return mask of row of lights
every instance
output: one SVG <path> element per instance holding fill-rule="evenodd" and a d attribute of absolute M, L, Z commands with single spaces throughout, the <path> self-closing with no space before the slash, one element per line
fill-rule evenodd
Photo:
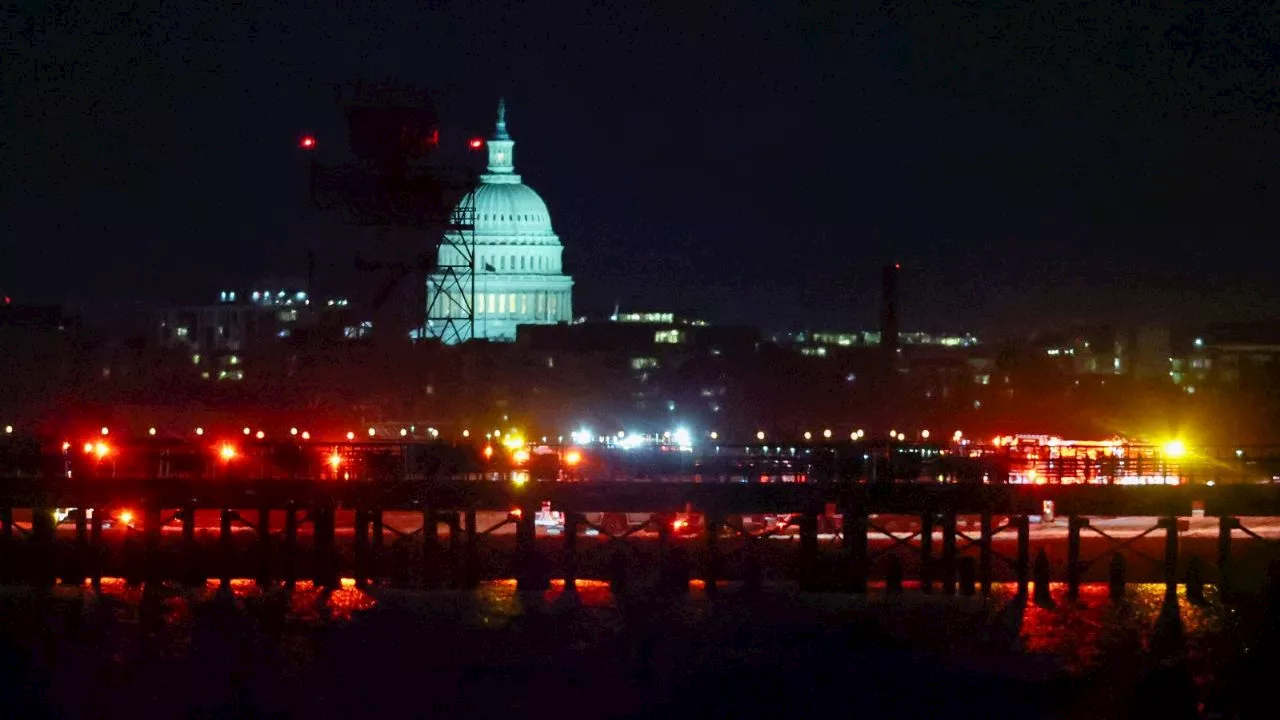
<path fill-rule="evenodd" d="M 311 436 L 309 431 L 301 431 L 296 427 L 290 427 L 290 436 L 299 437 L 303 440 L 310 440 Z M 247 436 L 252 435 L 260 440 L 265 438 L 265 433 L 262 429 L 255 432 L 246 425 L 241 431 Z M 906 434 L 895 430 L 889 430 L 889 437 L 903 442 L 906 438 Z M 865 430 L 859 429 L 850 433 L 849 438 L 855 441 L 865 437 Z M 583 442 L 581 436 L 586 436 L 586 430 L 570 433 L 575 442 Z M 833 431 L 829 428 L 823 430 L 821 434 L 824 439 L 832 439 Z M 932 434 L 927 428 L 919 432 L 921 439 L 928 440 Z M 963 433 L 957 429 L 952 436 L 953 441 L 960 442 L 963 438 Z M 491 433 L 486 433 L 486 438 L 497 438 L 502 437 L 501 431 L 495 430 Z M 756 432 L 756 440 L 764 441 L 767 436 L 763 429 Z M 427 430 L 433 439 L 439 437 L 439 431 L 433 427 Z M 369 437 L 377 437 L 377 429 L 369 426 L 367 433 Z M 353 431 L 347 431 L 346 435 L 347 441 L 353 441 L 357 434 Z M 719 433 L 713 430 L 707 435 L 712 440 L 719 440 Z M 802 435 L 806 441 L 813 439 L 813 432 L 805 431 Z M 102 436 L 109 436 L 110 429 L 104 425 L 100 430 Z M 198 436 L 204 436 L 204 427 L 196 427 L 194 432 Z M 400 437 L 407 437 L 410 431 L 402 427 L 399 431 Z M 4 429 L 6 434 L 13 434 L 13 425 L 6 425 Z M 157 433 L 156 427 L 150 427 L 147 434 L 154 437 Z M 470 438 L 470 430 L 463 429 L 461 437 Z M 619 432 L 618 437 L 624 437 L 625 433 Z"/>
<path fill-rule="evenodd" d="M 889 438 L 894 440 L 905 441 L 907 437 L 905 433 L 894 430 L 889 430 Z M 855 441 L 863 438 L 867 435 L 864 430 L 858 429 L 849 433 L 849 439 Z M 954 442 L 961 442 L 964 437 L 962 431 L 956 430 L 951 437 Z M 932 436 L 928 428 L 920 431 L 919 435 L 922 440 L 927 440 Z M 833 431 L 829 428 L 823 430 L 821 434 L 824 439 L 832 439 Z M 757 440 L 764 441 L 768 434 L 763 430 L 758 430 L 755 436 Z M 810 431 L 804 431 L 803 437 L 806 441 L 813 440 L 814 434 Z M 713 440 L 718 438 L 718 434 L 714 431 L 709 434 Z"/>
<path fill-rule="evenodd" d="M 260 440 L 266 437 L 265 431 L 261 430 L 253 431 L 249 426 L 242 427 L 242 433 L 247 436 L 251 435 Z M 311 440 L 311 434 L 305 430 L 301 431 L 296 427 L 291 427 L 289 431 L 291 436 L 299 437 L 303 440 Z M 429 427 L 428 431 L 432 438 L 438 438 L 439 430 Z M 369 437 L 374 437 L 378 434 L 376 428 L 368 427 L 367 432 Z M 102 436 L 109 436 L 110 430 L 106 425 L 99 430 Z M 400 428 L 399 433 L 400 437 L 408 437 L 410 429 Z M 196 427 L 194 433 L 198 436 L 203 436 L 205 432 L 204 427 Z M 156 427 L 149 427 L 148 436 L 156 436 L 158 431 Z M 353 430 L 346 433 L 347 440 L 354 440 L 356 434 Z M 12 433 L 12 426 L 6 426 L 6 433 Z M 468 436 L 468 432 L 464 430 L 464 437 Z"/>
<path fill-rule="evenodd" d="M 82 448 L 85 455 L 95 455 L 100 461 L 113 452 L 107 443 L 99 441 L 97 442 L 86 442 Z M 232 443 L 223 443 L 216 448 L 218 457 L 225 462 L 230 462 L 236 459 L 239 455 L 237 448 Z M 325 459 L 335 473 L 342 463 L 344 459 L 335 451 Z M 70 442 L 64 442 L 62 446 L 64 453 L 70 448 Z"/>

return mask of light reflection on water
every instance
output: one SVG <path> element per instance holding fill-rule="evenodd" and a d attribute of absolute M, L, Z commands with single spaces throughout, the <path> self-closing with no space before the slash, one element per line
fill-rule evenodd
<path fill-rule="evenodd" d="M 840 615 L 858 611 L 874 614 L 897 602 L 897 620 L 918 613 L 936 613 L 938 604 L 949 606 L 947 615 L 964 614 L 979 625 L 1000 622 L 1016 627 L 1023 651 L 1056 659 L 1067 672 L 1083 672 L 1097 666 L 1109 640 L 1108 634 L 1132 634 L 1147 649 L 1166 598 L 1163 584 L 1130 584 L 1123 603 L 1112 603 L 1107 584 L 1082 584 L 1077 601 L 1068 601 L 1065 583 L 1050 584 L 1053 607 L 1043 607 L 1028 601 L 1022 607 L 1020 617 L 995 619 L 1014 605 L 1017 589 L 1014 583 L 995 583 L 990 600 L 923 595 L 910 582 L 901 596 L 887 595 L 883 583 L 873 583 L 865 597 L 837 594 L 808 596 L 806 603 Z M 221 581 L 212 578 L 198 588 L 166 588 L 160 599 L 164 622 L 180 624 L 189 620 L 193 609 L 229 596 L 242 610 L 246 601 L 263 604 L 265 597 L 287 598 L 287 619 L 305 625 L 354 621 L 379 607 L 379 596 L 395 594 L 398 609 L 413 604 L 427 611 L 446 601 L 471 611 L 482 625 L 495 626 L 542 606 L 558 606 L 566 600 L 564 580 L 553 580 L 544 592 L 519 592 L 514 578 L 484 582 L 473 594 L 460 591 L 425 592 L 358 588 L 353 578 L 342 578 L 340 587 L 326 592 L 309 581 L 299 581 L 288 594 L 276 589 L 267 594 L 251 579 L 235 578 L 224 591 Z M 1179 592 L 1177 604 L 1183 636 L 1193 647 L 1200 638 L 1222 631 L 1222 611 L 1210 586 L 1207 606 L 1192 604 Z M 578 579 L 574 606 L 599 614 L 617 610 L 617 601 L 607 581 Z M 144 603 L 145 588 L 118 578 L 102 578 L 100 594 L 136 611 Z M 692 605 L 709 603 L 704 582 L 692 580 L 686 602 Z M 738 590 L 730 583 L 720 582 L 716 587 L 730 603 Z M 58 589 L 63 594 L 81 589 L 65 586 Z M 972 630 L 975 623 L 966 623 L 957 630 Z"/>
<path fill-rule="evenodd" d="M 200 647 L 242 632 L 269 638 L 280 663 L 275 672 L 293 677 L 312 672 L 345 644 L 424 633 L 469 649 L 466 661 L 446 652 L 431 662 L 495 666 L 509 662 L 537 665 L 547 643 L 529 638 L 554 637 L 552 644 L 587 657 L 596 652 L 613 663 L 619 639 L 663 634 L 701 642 L 680 641 L 680 654 L 666 661 L 676 677 L 725 663 L 766 662 L 790 627 L 823 629 L 829 633 L 871 634 L 960 666 L 980 666 L 997 675 L 1025 671 L 1018 658 L 1036 658 L 1050 675 L 1089 677 L 1134 665 L 1133 659 L 1156 651 L 1155 632 L 1166 594 L 1163 584 L 1128 585 L 1124 603 L 1112 603 L 1106 584 L 1082 584 L 1078 601 L 1067 601 L 1065 584 L 1051 584 L 1052 608 L 1016 601 L 1016 584 L 994 584 L 991 599 L 926 595 L 910 585 L 902 595 L 886 594 L 883 584 L 873 585 L 865 596 L 835 593 L 802 595 L 787 587 L 767 587 L 759 598 L 745 598 L 736 583 L 718 583 L 720 600 L 709 600 L 702 582 L 691 582 L 687 597 L 658 600 L 638 589 L 633 595 L 614 596 L 607 581 L 579 580 L 571 598 L 562 581 L 553 581 L 545 591 L 519 592 L 515 580 L 485 582 L 475 591 L 417 591 L 376 587 L 365 591 L 348 578 L 331 592 L 300 581 L 290 593 L 276 587 L 265 593 L 250 579 L 232 579 L 225 589 L 216 579 L 194 588 L 168 586 L 148 599 L 144 588 L 117 578 L 103 578 L 100 596 L 76 585 L 55 588 L 54 597 L 100 612 L 113 662 L 127 667 L 149 654 L 172 661 L 190 656 Z M 1211 674 L 1214 648 L 1232 640 L 1224 628 L 1223 612 L 1210 587 L 1207 606 L 1196 606 L 1178 595 L 1181 635 L 1177 646 L 1200 684 Z M 504 649 L 532 641 L 534 649 L 523 660 Z M 504 648 L 495 658 L 482 653 L 483 644 Z M 993 654 L 1005 658 L 1005 662 L 978 663 Z M 476 644 L 476 637 L 493 637 L 493 642 Z"/>

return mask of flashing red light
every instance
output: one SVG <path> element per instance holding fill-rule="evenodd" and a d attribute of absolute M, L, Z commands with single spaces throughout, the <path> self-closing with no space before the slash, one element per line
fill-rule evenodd
<path fill-rule="evenodd" d="M 299 148 L 308 150 L 313 149 L 317 146 L 317 141 L 314 135 L 305 135 L 299 139 Z"/>
<path fill-rule="evenodd" d="M 672 523 L 672 529 L 677 532 L 687 527 L 688 523 L 685 519 L 675 519 Z"/>
<path fill-rule="evenodd" d="M 478 150 L 484 147 L 484 140 L 480 138 L 473 138 L 468 142 L 468 147 L 473 150 Z"/>
<path fill-rule="evenodd" d="M 228 444 L 223 444 L 219 450 L 219 456 L 224 462 L 228 462 L 236 458 L 237 454 L 236 448 L 232 445 Z"/>
<path fill-rule="evenodd" d="M 119 513 L 118 518 L 123 525 L 131 525 L 134 519 L 134 514 L 128 510 L 124 510 Z"/>

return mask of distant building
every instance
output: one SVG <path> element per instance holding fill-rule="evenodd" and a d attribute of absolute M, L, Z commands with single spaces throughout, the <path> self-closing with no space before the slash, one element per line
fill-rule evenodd
<path fill-rule="evenodd" d="M 1172 357 L 1171 334 L 1168 326 L 1146 325 L 1134 329 L 1133 340 L 1130 346 L 1130 359 L 1131 365 L 1128 371 L 1135 379 L 1147 381 L 1168 381 L 1171 370 Z"/>
<path fill-rule="evenodd" d="M 80 367 L 82 334 L 78 320 L 68 317 L 57 307 L 19 305 L 6 297 L 0 299 L 0 413 L 5 419 L 0 424 L 8 424 L 21 409 L 61 400 L 66 390 L 77 380 Z"/>
<path fill-rule="evenodd" d="M 244 378 L 243 354 L 268 345 L 293 340 L 301 334 L 314 334 L 318 331 L 332 339 L 358 340 L 368 337 L 372 329 L 371 321 L 355 319 L 347 299 L 330 299 L 314 305 L 306 291 L 291 286 L 287 288 L 221 291 L 216 303 L 175 307 L 161 311 L 158 323 L 158 343 L 161 348 L 186 350 L 193 365 L 206 379 L 239 380 Z"/>
<path fill-rule="evenodd" d="M 635 313 L 616 313 L 607 321 L 587 321 L 553 326 L 523 325 L 519 327 L 518 344 L 534 352 L 573 353 L 619 353 L 636 355 L 635 363 L 646 365 L 650 359 L 655 367 L 658 361 L 653 356 L 668 350 L 702 353 L 717 356 L 727 353 L 754 353 L 761 342 L 759 329 L 745 326 L 715 326 L 703 321 L 681 318 L 670 312 L 639 312 Z"/>
<path fill-rule="evenodd" d="M 847 350 L 877 347 L 881 345 L 882 333 L 878 331 L 858 331 L 846 332 L 818 331 L 809 333 L 803 332 L 777 334 L 772 337 L 773 341 L 781 345 L 792 346 L 802 355 L 817 357 L 826 357 Z M 897 332 L 897 344 L 898 348 L 918 346 L 922 347 L 967 348 L 977 347 L 980 343 L 977 337 L 968 333 L 955 334 L 918 332 Z"/>
<path fill-rule="evenodd" d="M 513 142 L 506 128 L 505 104 L 500 102 L 495 130 L 488 143 L 488 168 L 474 192 L 474 339 L 515 341 L 519 325 L 560 323 L 572 320 L 572 278 L 562 272 L 562 246 L 552 226 L 546 203 L 514 173 Z M 441 272 L 427 277 L 427 304 L 454 317 L 464 317 L 468 299 L 450 296 L 458 291 Z M 438 264 L 443 267 L 465 264 L 456 247 L 447 242 L 440 245 Z M 441 327 L 433 327 L 428 319 L 427 336 L 452 341 Z M 463 238 L 454 236 L 451 240 L 460 244 Z"/>

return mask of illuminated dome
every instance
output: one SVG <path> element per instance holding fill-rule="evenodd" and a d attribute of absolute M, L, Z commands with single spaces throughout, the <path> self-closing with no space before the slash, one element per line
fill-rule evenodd
<path fill-rule="evenodd" d="M 514 178 L 518 182 L 483 183 L 475 190 L 475 235 L 478 244 L 501 243 L 508 240 L 525 244 L 558 244 L 558 239 L 553 230 L 546 205 L 535 191 L 519 181 L 519 175 L 509 175 L 502 178 Z"/>
<path fill-rule="evenodd" d="M 474 338 L 513 342 L 518 324 L 551 324 L 570 321 L 572 278 L 562 273 L 562 247 L 554 231 L 546 204 L 534 190 L 524 184 L 514 168 L 514 143 L 506 129 L 505 103 L 499 102 L 497 123 L 488 145 L 488 167 L 473 194 L 475 211 Z M 460 317 L 467 302 L 454 296 L 447 277 L 439 273 L 428 277 L 428 307 L 450 307 L 450 318 Z M 446 242 L 440 246 L 439 267 L 466 265 L 455 247 Z M 428 336 L 449 338 L 442 328 L 434 328 L 428 320 Z"/>

